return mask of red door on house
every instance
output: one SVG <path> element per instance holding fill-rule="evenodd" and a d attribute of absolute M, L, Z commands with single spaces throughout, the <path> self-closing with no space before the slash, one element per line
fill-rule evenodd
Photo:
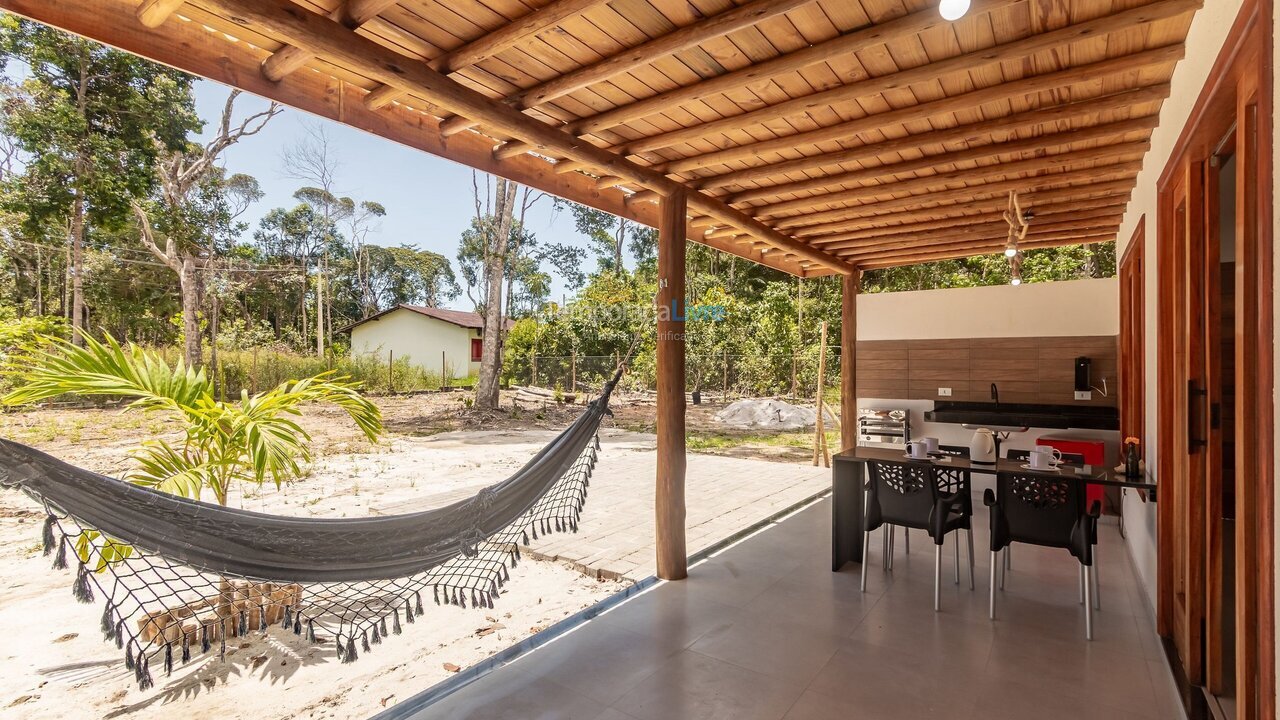
<path fill-rule="evenodd" d="M 479 338 L 473 338 L 471 341 L 471 362 L 479 362 L 482 360 L 483 344 L 483 340 Z"/>

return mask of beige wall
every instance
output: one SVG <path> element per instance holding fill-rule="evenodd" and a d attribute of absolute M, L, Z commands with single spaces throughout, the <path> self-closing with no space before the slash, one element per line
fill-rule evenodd
<path fill-rule="evenodd" d="M 1173 88 L 1161 111 L 1159 127 L 1153 132 L 1151 144 L 1119 234 L 1117 253 L 1122 255 L 1139 221 L 1145 216 L 1147 272 L 1145 277 L 1146 337 L 1145 357 L 1146 377 L 1146 454 L 1150 469 L 1160 477 L 1156 455 L 1157 405 L 1160 389 L 1157 383 L 1157 276 L 1155 272 L 1157 225 L 1157 183 L 1172 154 L 1173 149 L 1242 5 L 1242 0 L 1210 0 L 1198 11 L 1186 41 L 1186 56 L 1178 65 L 1172 80 Z M 1124 501 L 1126 540 L 1153 613 L 1156 596 L 1156 505 L 1142 502 L 1134 493 L 1128 493 Z M 1118 317 L 1118 304 L 1112 311 Z"/>
<path fill-rule="evenodd" d="M 439 374 L 442 368 L 442 350 L 444 354 L 444 364 L 448 367 L 453 378 L 465 378 L 480 365 L 470 361 L 470 339 L 478 336 L 476 330 L 462 327 L 404 309 L 397 309 L 377 319 L 356 326 L 352 331 L 352 354 L 372 354 L 386 362 L 390 351 L 398 358 L 406 357 L 429 372 Z"/>
<path fill-rule="evenodd" d="M 1114 278 L 1032 284 L 1018 286 L 1002 285 L 989 287 L 865 294 L 858 297 L 858 341 L 911 339 L 1049 337 L 1119 335 L 1118 281 Z"/>

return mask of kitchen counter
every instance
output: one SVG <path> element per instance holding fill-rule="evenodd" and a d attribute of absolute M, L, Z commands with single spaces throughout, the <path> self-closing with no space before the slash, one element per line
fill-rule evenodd
<path fill-rule="evenodd" d="M 1036 428 L 1114 430 L 1119 430 L 1118 408 L 1079 405 L 1022 404 L 979 402 L 935 402 L 934 410 L 924 412 L 924 420 L 931 422 L 993 426 L 1019 426 Z"/>

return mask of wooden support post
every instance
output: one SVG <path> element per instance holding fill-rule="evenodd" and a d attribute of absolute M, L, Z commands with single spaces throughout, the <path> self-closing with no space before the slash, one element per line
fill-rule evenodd
<path fill-rule="evenodd" d="M 830 452 L 827 443 L 824 416 L 825 411 L 824 402 L 827 334 L 828 326 L 824 320 L 821 324 L 820 337 L 820 352 L 815 406 L 816 410 L 815 433 L 815 441 L 812 466 L 818 466 L 821 460 L 823 467 L 830 467 Z"/>
<path fill-rule="evenodd" d="M 389 350 L 388 363 L 388 394 L 394 394 L 394 350 Z"/>
<path fill-rule="evenodd" d="M 685 418 L 685 249 L 686 195 L 681 189 L 661 200 L 658 253 L 657 328 L 656 353 L 657 369 L 657 406 L 656 410 L 657 458 L 655 504 L 656 560 L 658 577 L 668 581 L 687 578 L 687 557 L 685 533 L 685 473 L 686 469 Z"/>
<path fill-rule="evenodd" d="M 857 442 L 856 336 L 857 330 L 856 300 L 860 289 L 861 271 L 855 269 L 853 273 L 842 278 L 841 380 L 841 406 L 840 410 L 841 444 L 842 451 L 854 448 Z"/>

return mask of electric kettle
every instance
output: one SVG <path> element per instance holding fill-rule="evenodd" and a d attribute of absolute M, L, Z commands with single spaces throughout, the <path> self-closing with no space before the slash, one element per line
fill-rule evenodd
<path fill-rule="evenodd" d="M 978 428 L 975 433 L 970 443 L 970 462 L 994 465 L 997 461 L 997 454 L 995 438 L 993 431 L 987 428 Z"/>

